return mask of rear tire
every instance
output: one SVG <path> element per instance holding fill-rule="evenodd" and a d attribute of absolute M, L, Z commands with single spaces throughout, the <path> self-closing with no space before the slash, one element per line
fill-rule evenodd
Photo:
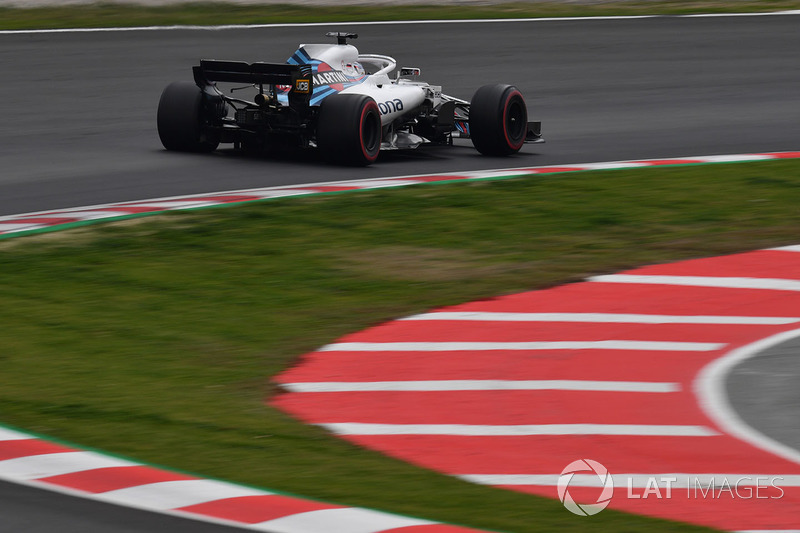
<path fill-rule="evenodd" d="M 160 98 L 157 115 L 157 124 L 159 136 L 164 147 L 168 150 L 188 152 L 210 152 L 216 149 L 219 144 L 219 136 L 203 127 L 208 123 L 210 116 L 206 102 L 207 97 L 194 83 L 182 81 L 172 83 L 165 88 Z"/>
<path fill-rule="evenodd" d="M 326 160 L 341 164 L 366 165 L 373 163 L 378 157 L 381 144 L 381 121 L 379 108 L 373 99 L 365 95 L 335 94 L 324 99 L 320 106 L 317 127 L 317 145 L 322 155 Z"/>
<path fill-rule="evenodd" d="M 519 90 L 515 86 L 498 84 L 483 86 L 477 90 L 470 104 L 469 117 L 470 137 L 476 149 L 484 155 L 497 156 L 505 156 L 518 152 L 524 143 L 527 133 L 527 111 L 525 102 Z"/>

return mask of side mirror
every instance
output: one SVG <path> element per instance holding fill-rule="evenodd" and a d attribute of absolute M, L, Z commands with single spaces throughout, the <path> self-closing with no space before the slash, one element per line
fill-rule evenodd
<path fill-rule="evenodd" d="M 398 77 L 419 77 L 421 74 L 421 69 L 412 67 L 402 67 L 399 72 Z"/>

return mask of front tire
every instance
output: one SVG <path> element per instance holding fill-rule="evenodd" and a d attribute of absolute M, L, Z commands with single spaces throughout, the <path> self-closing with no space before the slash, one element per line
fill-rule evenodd
<path fill-rule="evenodd" d="M 320 106 L 317 127 L 317 145 L 324 158 L 330 161 L 342 164 L 365 165 L 371 164 L 377 159 L 381 144 L 381 121 L 379 107 L 373 99 L 365 95 L 347 94 L 335 94 L 324 99 Z"/>
<path fill-rule="evenodd" d="M 498 84 L 483 86 L 477 90 L 470 104 L 469 117 L 470 136 L 474 146 L 481 154 L 493 156 L 505 156 L 518 152 L 524 144 L 527 132 L 527 111 L 525 102 L 519 90 L 515 86 Z"/>
<path fill-rule="evenodd" d="M 210 114 L 206 105 L 204 93 L 193 83 L 182 81 L 172 83 L 165 88 L 160 98 L 157 115 L 157 124 L 159 136 L 163 146 L 168 150 L 188 152 L 210 152 L 216 149 L 219 144 L 219 136 L 203 127 L 208 121 Z"/>

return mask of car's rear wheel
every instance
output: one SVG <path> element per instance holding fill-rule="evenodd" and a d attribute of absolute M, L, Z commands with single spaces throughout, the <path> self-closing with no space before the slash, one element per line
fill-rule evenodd
<path fill-rule="evenodd" d="M 503 156 L 518 152 L 525 142 L 527 131 L 527 107 L 520 92 L 515 86 L 498 84 L 483 86 L 477 90 L 470 104 L 469 117 L 470 137 L 476 149 L 484 155 Z"/>
<path fill-rule="evenodd" d="M 168 150 L 191 152 L 210 152 L 216 149 L 219 144 L 219 136 L 209 129 L 205 127 L 211 118 L 210 106 L 206 96 L 195 84 L 190 82 L 181 81 L 172 83 L 165 88 L 160 99 L 157 114 L 157 124 L 159 136 L 164 147 Z"/>
<path fill-rule="evenodd" d="M 320 106 L 317 128 L 317 144 L 324 158 L 330 161 L 343 164 L 368 165 L 377 159 L 381 144 L 381 121 L 379 107 L 372 98 L 364 95 L 337 94 L 325 98 Z"/>

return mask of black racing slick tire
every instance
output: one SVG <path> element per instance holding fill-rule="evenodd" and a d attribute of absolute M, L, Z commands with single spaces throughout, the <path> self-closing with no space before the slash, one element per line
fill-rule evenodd
<path fill-rule="evenodd" d="M 317 127 L 317 145 L 322 155 L 326 160 L 337 163 L 363 166 L 371 164 L 377 159 L 381 144 L 381 121 L 379 107 L 373 99 L 365 95 L 347 94 L 335 94 L 324 99 L 320 106 Z"/>
<path fill-rule="evenodd" d="M 527 110 L 525 102 L 519 90 L 515 86 L 498 84 L 482 86 L 476 91 L 471 102 L 469 112 L 469 119 L 470 137 L 475 148 L 484 155 L 497 156 L 505 156 L 518 152 L 524 144 L 527 133 Z"/>
<path fill-rule="evenodd" d="M 210 152 L 216 149 L 219 144 L 219 137 L 212 131 L 203 127 L 208 121 L 210 113 L 204 93 L 192 82 L 181 81 L 172 83 L 165 88 L 160 99 L 157 114 L 157 124 L 159 136 L 163 146 L 168 150 L 187 152 Z"/>

